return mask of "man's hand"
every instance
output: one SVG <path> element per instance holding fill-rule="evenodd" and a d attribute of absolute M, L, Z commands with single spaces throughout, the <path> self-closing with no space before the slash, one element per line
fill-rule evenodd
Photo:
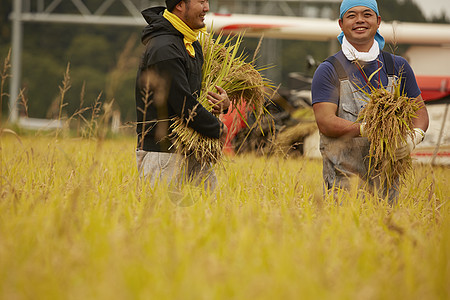
<path fill-rule="evenodd" d="M 415 148 L 419 143 L 423 141 L 425 134 L 425 133 L 422 129 L 418 128 L 414 128 L 413 137 L 410 135 L 407 136 L 406 141 L 395 150 L 394 157 L 396 161 L 397 161 L 408 156 Z"/>
<path fill-rule="evenodd" d="M 209 102 L 213 105 L 212 109 L 212 113 L 216 114 L 220 114 L 230 106 L 230 101 L 227 94 L 225 90 L 219 86 L 216 85 L 217 93 L 210 91 L 208 93 L 207 98 Z"/>
<path fill-rule="evenodd" d="M 219 138 L 222 143 L 225 144 L 226 142 L 228 131 L 228 130 L 227 126 L 223 123 L 221 123 L 221 127 L 220 138 Z"/>

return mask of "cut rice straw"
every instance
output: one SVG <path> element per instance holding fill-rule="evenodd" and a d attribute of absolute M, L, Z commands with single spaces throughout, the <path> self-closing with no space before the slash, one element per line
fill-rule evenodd
<path fill-rule="evenodd" d="M 389 86 L 385 88 L 380 82 L 380 88 L 376 88 L 369 83 L 374 74 L 380 71 L 381 67 L 368 78 L 370 94 L 361 88 L 360 89 L 369 99 L 367 103 L 360 112 L 357 121 L 365 124 L 364 129 L 370 142 L 369 159 L 369 163 L 370 173 L 372 178 L 379 176 L 383 188 L 387 189 L 391 188 L 398 179 L 402 180 L 406 179 L 407 174 L 412 168 L 412 160 L 409 155 L 404 158 L 397 160 L 395 157 L 395 150 L 401 145 L 405 143 L 408 135 L 413 135 L 413 119 L 417 117 L 416 112 L 421 108 L 416 99 L 407 97 L 401 89 L 402 71 L 399 77 L 395 79 L 392 87 Z"/>
<path fill-rule="evenodd" d="M 245 62 L 247 57 L 242 53 L 238 55 L 239 47 L 243 38 L 242 33 L 235 36 L 228 35 L 222 43 L 223 35 L 219 34 L 215 40 L 211 34 L 202 34 L 200 40 L 204 55 L 204 61 L 202 71 L 202 88 L 199 96 L 197 100 L 204 108 L 211 112 L 213 107 L 207 98 L 208 91 L 214 91 L 216 85 L 222 87 L 226 92 L 231 102 L 231 106 L 235 109 L 243 104 L 255 114 L 257 121 L 265 110 L 264 105 L 266 100 L 267 90 L 273 89 L 272 85 L 260 73 L 261 69 L 256 69 L 253 61 L 249 63 Z M 177 152 L 185 156 L 193 155 L 195 159 L 203 164 L 216 163 L 222 159 L 223 155 L 222 149 L 224 144 L 217 139 L 204 136 L 190 128 L 188 122 L 190 116 L 184 116 L 184 118 L 176 117 L 172 126 L 172 140 Z M 238 111 L 241 116 L 246 113 Z"/>

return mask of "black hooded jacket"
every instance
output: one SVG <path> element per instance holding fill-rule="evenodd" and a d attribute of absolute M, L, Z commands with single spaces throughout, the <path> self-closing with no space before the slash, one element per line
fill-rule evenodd
<path fill-rule="evenodd" d="M 165 7 L 155 7 L 144 10 L 142 14 L 149 25 L 144 28 L 142 35 L 142 41 L 146 48 L 140 63 L 136 81 L 136 89 L 135 94 L 136 98 L 137 120 L 138 148 L 146 151 L 169 152 L 174 151 L 169 138 L 171 132 L 170 127 L 172 123 L 171 119 L 176 116 L 184 118 L 188 125 L 196 131 L 205 136 L 213 138 L 219 138 L 222 124 L 214 115 L 209 112 L 196 100 L 201 90 L 203 55 L 199 41 L 194 42 L 195 58 L 191 57 L 186 50 L 183 40 L 183 35 L 162 15 Z"/>

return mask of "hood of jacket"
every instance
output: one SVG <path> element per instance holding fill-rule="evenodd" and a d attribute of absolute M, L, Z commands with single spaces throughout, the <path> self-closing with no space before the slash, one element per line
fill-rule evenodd
<path fill-rule="evenodd" d="M 163 17 L 163 13 L 166 8 L 163 5 L 158 7 L 154 7 L 146 9 L 141 12 L 148 25 L 143 29 L 142 33 L 141 40 L 144 45 L 148 42 L 148 40 L 154 37 L 161 35 L 174 35 L 182 37 L 184 36 L 177 30 L 172 25 L 167 19 Z"/>

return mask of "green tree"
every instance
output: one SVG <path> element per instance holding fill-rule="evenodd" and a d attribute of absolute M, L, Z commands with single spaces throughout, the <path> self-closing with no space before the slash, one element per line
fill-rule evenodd
<path fill-rule="evenodd" d="M 378 0 L 378 5 L 383 22 L 384 21 L 394 21 L 394 20 L 406 22 L 428 22 L 418 6 L 411 0 L 398 1 L 386 0 Z"/>
<path fill-rule="evenodd" d="M 443 10 L 440 15 L 433 16 L 431 20 L 432 23 L 450 23 L 450 19 Z"/>
<path fill-rule="evenodd" d="M 62 66 L 56 62 L 51 53 L 34 53 L 30 51 L 23 52 L 22 60 L 23 68 L 22 81 L 22 85 L 26 99 L 27 108 L 25 110 L 24 104 L 20 98 L 18 104 L 19 110 L 23 113 L 27 112 L 28 116 L 33 117 L 45 117 L 52 103 L 58 94 L 58 87 L 60 84 L 64 70 Z"/>

